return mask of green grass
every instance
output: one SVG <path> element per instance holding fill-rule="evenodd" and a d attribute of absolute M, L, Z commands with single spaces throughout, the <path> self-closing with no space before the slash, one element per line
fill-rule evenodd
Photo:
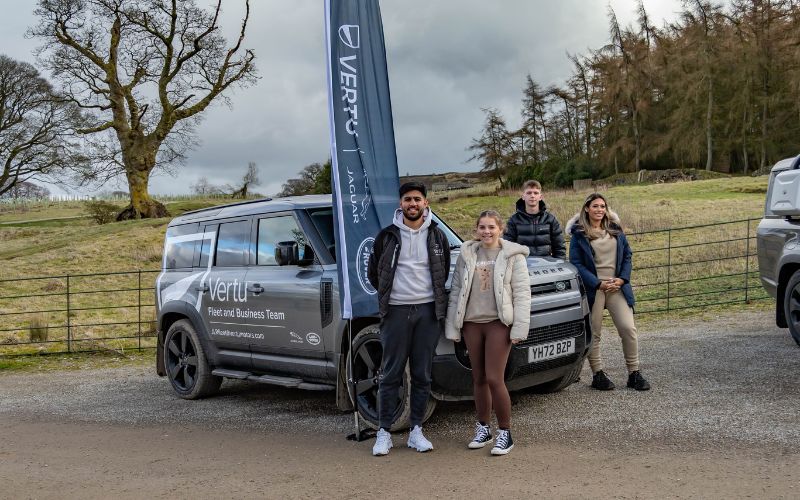
<path fill-rule="evenodd" d="M 56 355 L 41 355 L 0 358 L 0 374 L 7 373 L 30 372 L 41 372 L 109 368 L 120 366 L 154 366 L 155 351 L 151 349 L 139 351 L 130 351 L 124 354 L 116 353 L 83 353 Z"/>
<path fill-rule="evenodd" d="M 767 176 L 757 177 L 738 177 L 687 182 L 625 186 L 598 186 L 597 190 L 608 198 L 609 206 L 620 215 L 623 224 L 629 233 L 759 217 L 763 214 L 764 200 L 768 180 Z M 477 216 L 482 210 L 495 209 L 507 218 L 514 212 L 514 206 L 520 192 L 513 190 L 494 193 L 489 195 L 455 199 L 447 202 L 432 201 L 432 207 L 464 238 L 471 237 Z M 561 191 L 544 191 L 545 202 L 563 225 L 580 210 L 584 200 L 593 190 L 576 191 L 565 190 Z"/>

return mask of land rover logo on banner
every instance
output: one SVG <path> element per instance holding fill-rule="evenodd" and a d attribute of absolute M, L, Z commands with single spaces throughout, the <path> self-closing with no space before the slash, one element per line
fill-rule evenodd
<path fill-rule="evenodd" d="M 369 259 L 373 249 L 375 238 L 369 237 L 362 241 L 358 249 L 357 258 L 357 268 L 359 281 L 364 291 L 372 296 L 377 293 L 375 289 L 369 281 L 368 276 L 368 267 Z"/>

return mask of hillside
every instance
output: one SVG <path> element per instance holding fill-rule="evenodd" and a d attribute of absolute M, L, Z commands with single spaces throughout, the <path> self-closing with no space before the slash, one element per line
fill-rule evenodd
<path fill-rule="evenodd" d="M 164 232 L 169 218 L 97 225 L 87 218 L 82 217 L 82 207 L 78 202 L 32 206 L 25 213 L 9 212 L 0 213 L 0 261 L 5 279 L 23 277 L 158 268 Z M 757 217 L 762 214 L 767 181 L 765 177 L 743 177 L 676 183 L 611 187 L 605 190 L 612 208 L 619 212 L 628 230 L 632 232 Z M 518 194 L 515 190 L 482 196 L 462 197 L 456 192 L 449 194 L 448 201 L 432 200 L 432 207 L 463 237 L 470 237 L 476 216 L 481 210 L 495 209 L 505 216 L 511 215 Z M 569 191 L 545 191 L 545 201 L 563 224 L 576 213 L 589 190 L 579 192 Z M 189 210 L 222 203 L 226 200 L 198 200 L 167 204 L 173 216 Z"/>

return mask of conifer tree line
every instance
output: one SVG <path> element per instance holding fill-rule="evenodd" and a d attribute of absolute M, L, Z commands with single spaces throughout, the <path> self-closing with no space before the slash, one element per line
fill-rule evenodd
<path fill-rule="evenodd" d="M 503 116 L 496 109 L 486 108 L 482 134 L 467 148 L 484 168 L 504 186 L 516 186 L 531 177 L 552 185 L 569 187 L 573 179 L 601 177 L 644 169 L 693 168 L 744 174 L 769 167 L 777 160 L 800 153 L 800 0 L 734 0 L 724 6 L 705 0 L 685 0 L 677 21 L 656 27 L 639 0 L 635 24 L 621 27 L 613 8 L 608 8 L 609 44 L 582 55 L 568 55 L 573 67 L 571 76 L 560 86 L 544 87 L 530 74 L 525 81 L 521 106 L 521 124 L 518 130 L 509 129 Z"/>

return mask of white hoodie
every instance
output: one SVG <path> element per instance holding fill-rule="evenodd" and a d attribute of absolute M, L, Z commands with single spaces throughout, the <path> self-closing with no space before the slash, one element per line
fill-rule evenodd
<path fill-rule="evenodd" d="M 423 215 L 424 221 L 421 227 L 415 230 L 405 225 L 401 209 L 396 209 L 393 224 L 399 228 L 401 237 L 401 246 L 389 301 L 390 305 L 420 304 L 435 301 L 427 245 L 428 230 L 432 219 L 432 214 L 428 208 Z"/>

